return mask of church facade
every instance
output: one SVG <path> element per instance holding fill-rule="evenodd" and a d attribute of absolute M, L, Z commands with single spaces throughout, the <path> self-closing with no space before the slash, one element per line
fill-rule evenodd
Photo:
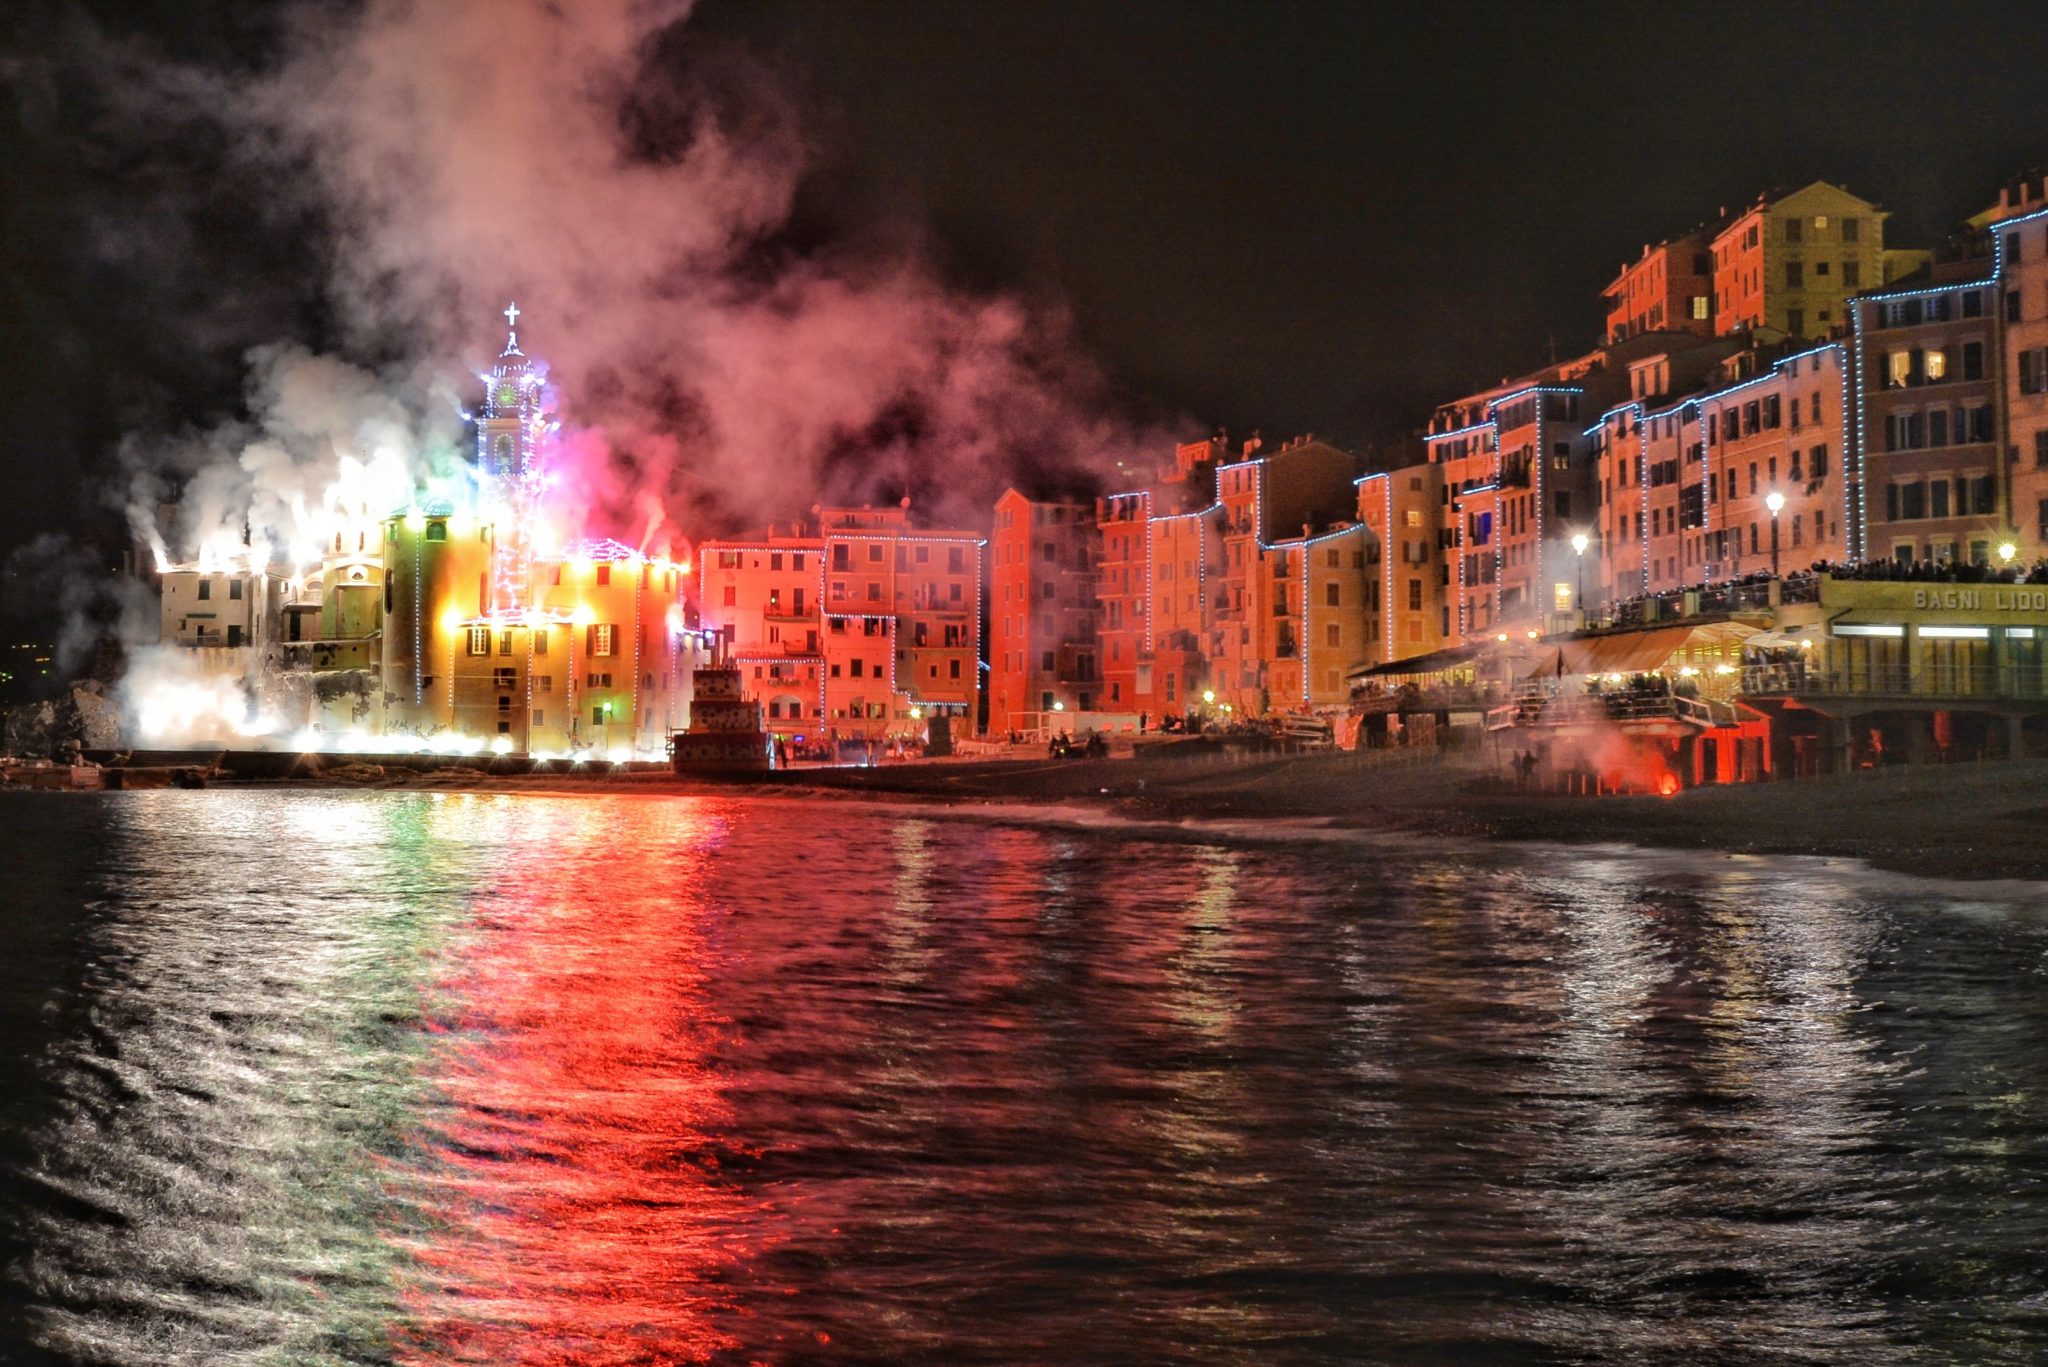
<path fill-rule="evenodd" d="M 484 405 L 475 416 L 474 498 L 461 504 L 420 496 L 407 508 L 369 510 L 322 546 L 318 565 L 298 571 L 227 560 L 167 566 L 161 573 L 163 642 L 186 651 L 210 673 L 240 682 L 256 730 L 289 734 L 309 748 L 352 750 L 436 748 L 548 757 L 659 758 L 671 733 L 688 725 L 692 678 L 710 648 L 689 604 L 691 566 L 601 537 L 556 541 L 550 534 L 548 456 L 555 424 L 545 402 L 544 369 L 524 354 L 514 329 L 487 377 Z"/>

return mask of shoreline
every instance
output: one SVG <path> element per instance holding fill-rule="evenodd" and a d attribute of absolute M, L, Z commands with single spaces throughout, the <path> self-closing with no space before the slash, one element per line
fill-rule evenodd
<path fill-rule="evenodd" d="M 1430 751 L 1242 758 L 1221 764 L 1185 759 L 915 761 L 873 768 L 821 768 L 730 776 L 669 774 L 494 776 L 459 770 L 352 781 L 344 764 L 335 773 L 232 785 L 414 791 L 673 796 L 746 795 L 800 800 L 929 802 L 958 807 L 1003 806 L 1096 809 L 1152 824 L 1282 821 L 1393 835 L 1523 843 L 1614 844 L 1745 855 L 1849 858 L 1883 870 L 1954 881 L 2048 881 L 2048 760 L 1891 768 L 1775 783 L 1689 789 L 1672 796 L 1578 796 L 1517 792 L 1480 756 L 1430 757 Z"/>

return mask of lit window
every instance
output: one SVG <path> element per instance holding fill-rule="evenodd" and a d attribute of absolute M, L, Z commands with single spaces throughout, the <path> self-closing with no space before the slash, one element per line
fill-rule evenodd
<path fill-rule="evenodd" d="M 1924 353 L 1924 367 L 1925 377 L 1929 382 L 1940 381 L 1946 377 L 1946 360 L 1945 353 L 1939 350 L 1930 350 Z"/>
<path fill-rule="evenodd" d="M 1888 384 L 1895 386 L 1905 385 L 1911 372 L 1911 356 L 1909 352 L 1900 351 L 1887 354 L 1887 370 Z"/>
<path fill-rule="evenodd" d="M 588 653 L 593 656 L 611 656 L 614 652 L 614 643 L 615 627 L 611 624 L 592 624 L 588 630 Z"/>
<path fill-rule="evenodd" d="M 492 634 L 488 627 L 475 626 L 468 629 L 468 654 L 472 656 L 486 656 L 491 652 Z"/>

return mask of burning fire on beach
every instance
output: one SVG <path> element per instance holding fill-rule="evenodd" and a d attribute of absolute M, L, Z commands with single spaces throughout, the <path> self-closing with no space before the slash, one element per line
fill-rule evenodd
<path fill-rule="evenodd" d="M 1686 786 L 1673 763 L 1676 758 L 1672 745 L 1659 739 L 1629 736 L 1616 729 L 1604 729 L 1581 736 L 1560 738 L 1535 760 L 1530 776 L 1540 789 L 1576 795 L 1649 795 L 1672 798 Z"/>

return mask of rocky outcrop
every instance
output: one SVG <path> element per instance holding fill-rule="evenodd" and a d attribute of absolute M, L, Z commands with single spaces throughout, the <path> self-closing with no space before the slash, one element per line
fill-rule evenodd
<path fill-rule="evenodd" d="M 119 707 L 100 682 L 90 681 L 77 684 L 54 699 L 11 707 L 0 715 L 0 753 L 31 758 L 61 758 L 77 750 L 114 749 L 121 745 Z"/>

